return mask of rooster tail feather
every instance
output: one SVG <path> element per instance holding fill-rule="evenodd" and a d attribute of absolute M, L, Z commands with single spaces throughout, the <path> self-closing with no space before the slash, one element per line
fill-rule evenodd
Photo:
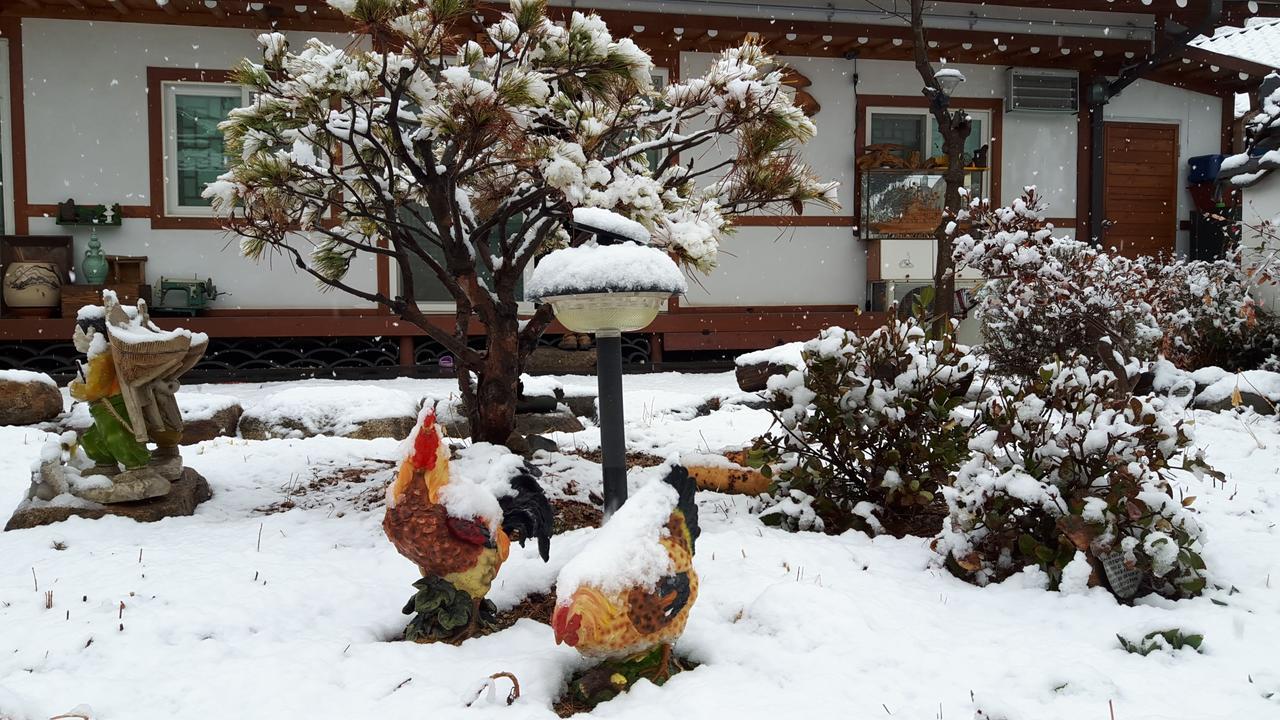
<path fill-rule="evenodd" d="M 518 539 L 522 546 L 527 538 L 536 538 L 540 557 L 545 561 L 548 561 L 554 516 L 551 505 L 542 488 L 531 473 L 523 471 L 511 479 L 510 484 L 516 494 L 504 496 L 498 500 L 503 511 L 502 528 L 507 534 Z"/>
<path fill-rule="evenodd" d="M 662 480 L 678 492 L 678 500 L 677 507 L 682 513 L 692 541 L 690 550 L 692 551 L 700 532 L 698 513 L 695 496 L 697 488 L 695 479 L 691 477 L 686 468 L 676 463 Z"/>

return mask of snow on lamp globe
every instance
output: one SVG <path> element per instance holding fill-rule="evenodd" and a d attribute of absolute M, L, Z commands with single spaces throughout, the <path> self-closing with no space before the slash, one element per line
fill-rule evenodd
<path fill-rule="evenodd" d="M 597 341 L 597 364 L 605 517 L 609 517 L 626 500 L 625 440 L 623 426 L 621 334 L 643 329 L 655 319 L 663 304 L 672 296 L 687 291 L 686 280 L 673 259 L 663 250 L 649 245 L 650 233 L 639 223 L 608 210 L 597 208 L 576 208 L 573 213 L 572 229 L 593 235 L 585 245 L 554 250 L 539 261 L 526 288 L 527 297 L 552 305 L 558 321 L 570 331 L 595 334 Z"/>

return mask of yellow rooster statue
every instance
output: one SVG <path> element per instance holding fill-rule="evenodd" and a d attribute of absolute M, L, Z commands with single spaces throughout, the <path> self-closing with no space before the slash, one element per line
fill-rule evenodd
<path fill-rule="evenodd" d="M 508 558 L 511 535 L 520 540 L 536 538 L 543 561 L 548 558 L 553 511 L 535 476 L 537 470 L 526 464 L 499 490 L 500 498 L 489 488 L 468 479 L 449 476 L 449 450 L 431 410 L 426 412 L 406 443 L 408 450 L 388 490 L 384 531 L 399 552 L 418 566 L 423 578 L 413 584 L 417 590 L 402 612 L 416 615 L 406 628 L 406 639 L 419 642 L 443 641 L 457 643 L 471 636 L 479 625 L 492 621 L 493 604 L 484 598 L 504 561 Z"/>
<path fill-rule="evenodd" d="M 557 581 L 557 601 L 552 620 L 555 641 L 575 647 L 584 656 L 603 659 L 605 663 L 571 682 L 571 689 L 580 699 L 593 704 L 608 699 L 629 688 L 640 676 L 662 684 L 672 671 L 671 643 L 682 633 L 698 591 L 698 579 L 693 567 L 694 544 L 700 532 L 695 501 L 696 484 L 685 468 L 674 464 L 662 481 L 646 485 L 623 505 L 585 549 L 562 569 Z"/>

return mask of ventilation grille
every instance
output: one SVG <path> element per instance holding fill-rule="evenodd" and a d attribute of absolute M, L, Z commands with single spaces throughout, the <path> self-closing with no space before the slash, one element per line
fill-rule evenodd
<path fill-rule="evenodd" d="M 1034 70 L 1011 68 L 1008 73 L 1008 84 L 1006 100 L 1006 111 L 1073 113 L 1078 111 L 1080 98 L 1078 74 L 1072 71 Z"/>

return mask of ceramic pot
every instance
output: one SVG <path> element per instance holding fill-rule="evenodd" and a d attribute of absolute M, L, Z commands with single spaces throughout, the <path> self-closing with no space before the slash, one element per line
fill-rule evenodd
<path fill-rule="evenodd" d="M 6 305 L 11 308 L 56 308 L 60 302 L 62 280 L 57 265 L 51 262 L 13 262 L 6 268 L 3 277 L 3 298 Z"/>

